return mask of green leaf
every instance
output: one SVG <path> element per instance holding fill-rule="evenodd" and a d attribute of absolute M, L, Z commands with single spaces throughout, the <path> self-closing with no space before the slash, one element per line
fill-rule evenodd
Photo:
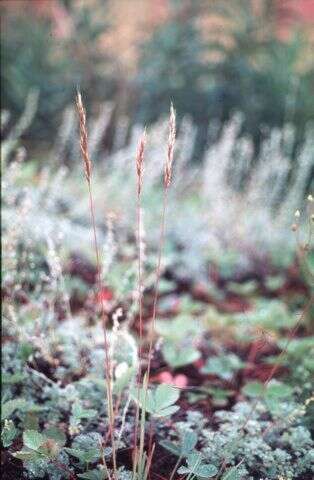
<path fill-rule="evenodd" d="M 283 286 L 285 282 L 285 278 L 283 276 L 277 275 L 279 276 L 267 276 L 265 280 L 265 285 L 267 289 L 273 291 L 277 290 Z"/>
<path fill-rule="evenodd" d="M 290 386 L 280 382 L 274 382 L 269 384 L 265 387 L 263 383 L 255 381 L 257 382 L 249 382 L 242 388 L 242 392 L 246 395 L 250 397 L 262 397 L 268 400 L 272 401 L 278 398 L 286 398 L 291 396 L 294 390 Z"/>
<path fill-rule="evenodd" d="M 23 440 L 24 446 L 25 446 L 33 450 L 37 450 L 47 441 L 47 437 L 46 437 L 40 433 L 34 430 L 26 430 L 23 434 Z"/>
<path fill-rule="evenodd" d="M 168 406 L 176 402 L 179 398 L 179 390 L 167 384 L 160 384 L 157 388 L 155 392 L 155 399 L 156 407 L 158 410 Z"/>
<path fill-rule="evenodd" d="M 77 474 L 78 478 L 89 480 L 105 480 L 107 477 L 105 470 L 101 470 L 93 469 L 94 470 L 90 470 L 82 474 Z"/>
<path fill-rule="evenodd" d="M 185 432 L 181 441 L 181 452 L 183 456 L 187 456 L 194 448 L 197 442 L 197 437 L 196 433 L 191 431 L 186 431 L 188 432 Z"/>
<path fill-rule="evenodd" d="M 44 431 L 44 435 L 49 439 L 53 439 L 60 447 L 64 446 L 66 442 L 66 435 L 59 429 L 55 427 L 50 427 Z"/>
<path fill-rule="evenodd" d="M 247 296 L 251 295 L 256 292 L 256 291 L 258 287 L 258 282 L 255 280 L 249 280 L 251 281 L 247 281 L 244 283 L 228 282 L 227 286 L 228 290 L 236 294 Z"/>
<path fill-rule="evenodd" d="M 173 342 L 165 341 L 162 347 L 162 351 L 164 358 L 169 365 L 174 368 L 178 368 L 182 366 L 190 364 L 199 359 L 201 355 L 199 351 L 192 346 L 184 348 L 180 345 L 175 345 Z"/>
<path fill-rule="evenodd" d="M 21 398 L 10 400 L 2 404 L 1 413 L 1 419 L 3 420 L 9 417 L 13 414 L 15 410 L 23 410 L 27 407 L 28 403 L 25 399 Z"/>
<path fill-rule="evenodd" d="M 22 450 L 11 454 L 11 455 L 20 460 L 25 461 L 35 460 L 36 459 L 41 458 L 41 454 L 37 453 L 39 452 L 28 450 Z"/>
<path fill-rule="evenodd" d="M 131 384 L 132 384 L 132 380 L 135 376 L 136 372 L 136 368 L 132 367 L 129 367 L 125 373 L 115 380 L 113 388 L 114 388 L 114 393 L 117 394 L 121 393 L 125 388 Z"/>
<path fill-rule="evenodd" d="M 201 328 L 199 323 L 195 321 L 191 322 L 191 317 L 188 315 L 181 315 L 172 320 L 157 320 L 155 330 L 156 328 L 157 333 L 165 339 L 170 341 L 173 343 L 188 338 L 193 338 L 200 332 Z"/>
<path fill-rule="evenodd" d="M 246 396 L 251 397 L 261 397 L 263 396 L 265 392 L 265 388 L 263 384 L 263 383 L 256 381 L 252 382 L 248 382 L 242 389 L 242 391 Z"/>
<path fill-rule="evenodd" d="M 277 383 L 270 384 L 267 386 L 266 395 L 267 397 L 276 398 L 284 398 L 289 397 L 292 395 L 293 391 L 292 387 L 290 387 L 290 386 L 280 382 L 275 382 Z"/>
<path fill-rule="evenodd" d="M 4 447 L 6 448 L 10 446 L 17 435 L 18 431 L 15 426 L 12 420 L 5 420 L 5 421 L 1 434 L 1 438 L 3 446 Z"/>
<path fill-rule="evenodd" d="M 187 467 L 181 466 L 178 470 L 178 474 L 189 474 L 187 475 L 193 474 L 199 478 L 207 478 L 215 476 L 219 472 L 216 466 L 211 464 L 207 464 L 203 463 L 203 458 L 201 454 L 196 452 L 192 452 L 187 457 Z"/>
<path fill-rule="evenodd" d="M 169 406 L 159 411 L 155 411 L 152 415 L 158 418 L 169 416 L 173 415 L 173 414 L 179 410 L 179 406 Z"/>
<path fill-rule="evenodd" d="M 218 472 L 218 471 L 217 467 L 211 464 L 204 464 L 199 466 L 195 468 L 195 473 L 198 477 L 205 478 L 212 477 L 216 475 Z"/>
<path fill-rule="evenodd" d="M 197 452 L 191 452 L 187 457 L 187 461 L 188 467 L 191 473 L 192 471 L 194 472 L 197 467 L 201 465 L 203 459 L 201 454 Z"/>
<path fill-rule="evenodd" d="M 229 380 L 233 377 L 233 373 L 244 367 L 245 364 L 241 361 L 237 355 L 233 354 L 225 354 L 227 355 L 222 355 L 218 357 L 213 357 L 208 359 L 207 362 L 201 371 L 206 374 L 212 374 L 216 375 L 225 380 Z"/>
<path fill-rule="evenodd" d="M 72 407 L 72 416 L 76 418 L 74 419 L 87 419 L 95 417 L 97 415 L 97 411 L 93 409 L 84 409 L 80 403 L 81 402 L 75 402 Z"/>
<path fill-rule="evenodd" d="M 20 373 L 10 374 L 4 373 L 2 376 L 2 383 L 5 384 L 14 384 L 21 383 L 26 377 L 24 373 Z"/>
<path fill-rule="evenodd" d="M 226 471 L 222 478 L 222 480 L 241 480 L 242 476 L 238 471 L 237 467 L 236 466 L 231 468 Z"/>
<path fill-rule="evenodd" d="M 78 458 L 81 462 L 86 463 L 97 461 L 101 456 L 99 449 L 93 448 L 88 450 L 84 450 L 69 448 L 65 448 L 64 450 L 68 453 L 76 458 Z"/>
<path fill-rule="evenodd" d="M 138 399 L 138 393 L 137 389 L 132 389 L 132 395 L 136 402 L 140 401 L 139 402 L 142 409 L 145 406 L 146 411 L 156 417 L 162 417 L 171 415 L 176 412 L 180 407 L 173 405 L 178 399 L 180 394 L 178 389 L 170 385 L 166 384 L 162 384 L 157 387 L 155 391 L 151 390 L 147 390 L 145 395 L 145 389 L 141 388 Z"/>
<path fill-rule="evenodd" d="M 166 440 L 162 440 L 161 442 L 160 440 L 160 445 L 164 448 L 170 452 L 174 455 L 179 456 L 181 455 L 181 450 L 180 446 L 171 442 Z"/>
<path fill-rule="evenodd" d="M 169 451 L 176 456 L 180 456 L 185 457 L 189 455 L 194 448 L 197 442 L 197 435 L 193 431 L 184 432 L 180 440 L 180 443 L 178 444 L 165 440 L 160 442 L 160 443 L 165 449 Z"/>
<path fill-rule="evenodd" d="M 23 424 L 24 431 L 25 430 L 34 430 L 38 431 L 39 429 L 39 420 L 38 415 L 34 412 L 27 412 L 24 419 Z"/>

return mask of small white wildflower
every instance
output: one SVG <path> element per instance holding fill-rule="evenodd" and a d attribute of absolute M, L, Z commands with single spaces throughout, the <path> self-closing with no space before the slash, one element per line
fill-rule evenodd
<path fill-rule="evenodd" d="M 310 202 L 314 202 L 314 198 L 310 193 L 307 198 L 308 201 Z"/>
<path fill-rule="evenodd" d="M 300 218 L 300 211 L 298 210 L 296 210 L 295 215 L 294 213 L 295 218 Z"/>

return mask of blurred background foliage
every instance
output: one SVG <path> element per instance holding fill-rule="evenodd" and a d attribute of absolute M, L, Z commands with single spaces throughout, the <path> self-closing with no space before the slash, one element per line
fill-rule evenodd
<path fill-rule="evenodd" d="M 114 2 L 110 0 L 12 0 L 1 2 L 2 18 L 1 53 L 2 108 L 9 110 L 14 121 L 23 111 L 28 92 L 35 87 L 39 90 L 38 113 L 28 132 L 28 139 L 49 145 L 53 143 L 62 113 L 73 101 L 75 89 L 79 87 L 83 92 L 89 107 L 97 112 L 101 102 L 110 100 L 132 123 L 152 124 L 167 114 L 171 99 L 177 110 L 179 122 L 184 115 L 189 115 L 198 129 L 194 158 L 198 161 L 209 142 L 217 140 L 225 123 L 236 112 L 242 112 L 243 120 L 240 135 L 249 136 L 253 141 L 257 154 L 262 141 L 274 127 L 281 128 L 287 121 L 296 128 L 295 142 L 291 153 L 293 158 L 307 126 L 314 120 L 314 62 L 310 53 L 314 40 L 311 35 L 314 19 L 314 2 L 307 0 L 307 7 L 296 9 L 296 3 L 305 5 L 304 1 L 252 0 L 212 0 L 160 0 L 155 2 L 140 0 Z M 210 120 L 216 120 L 217 128 L 209 131 L 208 126 Z"/>

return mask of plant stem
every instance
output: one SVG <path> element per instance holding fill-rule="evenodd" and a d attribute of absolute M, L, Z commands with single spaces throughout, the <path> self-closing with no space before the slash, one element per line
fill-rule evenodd
<path fill-rule="evenodd" d="M 117 479 L 116 451 L 114 437 L 114 421 L 115 419 L 113 405 L 113 399 L 111 379 L 111 365 L 109 353 L 109 346 L 106 328 L 105 311 L 104 301 L 101 295 L 101 314 L 104 338 L 105 354 L 105 373 L 107 386 L 106 390 L 107 396 L 109 427 L 111 441 L 113 466 L 114 478 Z M 94 205 L 91 180 L 87 178 L 89 196 L 89 200 L 91 219 L 93 232 L 95 253 L 96 255 L 97 273 L 98 289 L 100 295 L 101 293 L 101 273 L 99 249 L 98 244 L 96 227 Z"/>
<path fill-rule="evenodd" d="M 143 331 L 142 318 L 142 265 L 141 267 L 142 261 L 141 236 L 141 194 L 138 190 L 137 199 L 137 232 L 138 254 L 138 297 L 139 319 L 139 336 L 140 334 L 139 343 L 139 358 L 138 360 L 139 364 L 137 376 L 138 381 L 137 398 L 135 421 L 134 441 L 133 468 L 133 478 L 135 478 L 135 474 L 137 466 L 138 458 L 138 449 L 137 442 L 139 422 L 139 412 L 140 408 L 139 404 L 141 368 L 142 348 Z"/>
<path fill-rule="evenodd" d="M 182 455 L 180 455 L 173 469 L 169 478 L 169 480 L 173 480 L 174 474 L 175 476 L 176 471 L 182 460 Z"/>
<path fill-rule="evenodd" d="M 165 223 L 167 200 L 168 188 L 169 187 L 165 186 L 163 192 L 163 203 L 160 233 L 158 255 L 158 259 L 156 271 L 156 277 L 153 306 L 153 310 L 151 323 L 150 334 L 150 338 L 148 358 L 147 376 L 149 380 L 150 373 L 152 356 L 153 334 L 155 327 L 156 316 L 158 295 L 159 285 L 161 273 L 161 261 L 164 243 L 165 237 Z"/>

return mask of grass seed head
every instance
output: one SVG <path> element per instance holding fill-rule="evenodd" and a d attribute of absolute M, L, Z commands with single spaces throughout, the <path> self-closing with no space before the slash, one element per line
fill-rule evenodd
<path fill-rule="evenodd" d="M 164 180 L 165 188 L 168 188 L 170 186 L 172 174 L 172 169 L 174 150 L 176 135 L 176 114 L 172 102 L 170 108 L 169 129 L 169 133 L 167 149 L 167 157 L 165 165 Z"/>
<path fill-rule="evenodd" d="M 144 154 L 146 142 L 146 128 L 145 128 L 142 135 L 137 147 L 136 164 L 137 182 L 138 192 L 138 196 L 140 196 L 142 187 L 143 180 L 144 162 Z"/>
<path fill-rule="evenodd" d="M 76 103 L 77 108 L 79 117 L 80 139 L 80 146 L 84 164 L 84 168 L 87 181 L 89 182 L 91 178 L 91 163 L 88 151 L 88 138 L 86 122 L 86 114 L 82 99 L 80 92 L 77 92 Z"/>

